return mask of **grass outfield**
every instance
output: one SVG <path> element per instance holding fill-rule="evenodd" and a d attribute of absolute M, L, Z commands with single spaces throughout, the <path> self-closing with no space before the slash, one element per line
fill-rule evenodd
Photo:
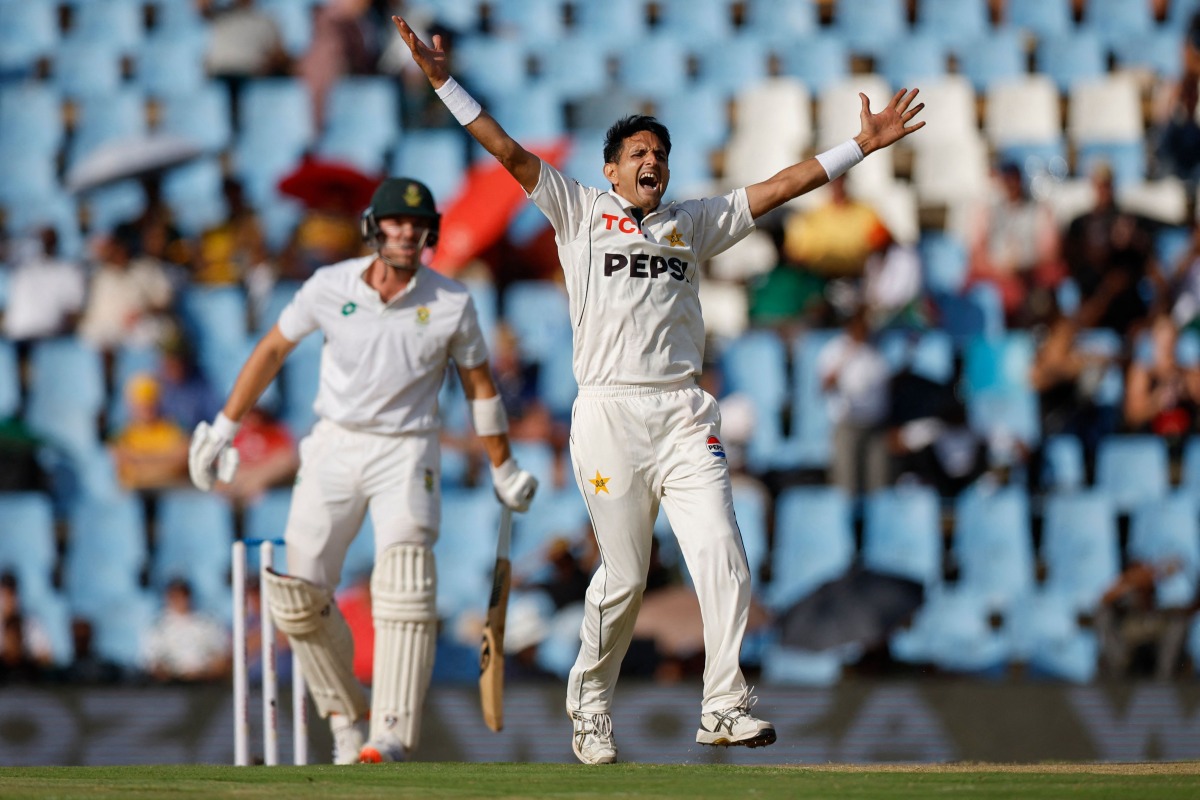
<path fill-rule="evenodd" d="M 1200 797 L 1200 762 L 1183 763 L 1022 765 L 979 765 L 764 767 L 623 764 L 605 767 L 552 764 L 422 763 L 342 767 L 321 766 L 269 768 L 210 766 L 0 768 L 0 798 L 48 798 L 348 798 L 352 800 L 411 798 L 557 798 L 719 798 L 729 800 L 748 798 L 1009 798 L 1113 798 L 1117 800 Z"/>

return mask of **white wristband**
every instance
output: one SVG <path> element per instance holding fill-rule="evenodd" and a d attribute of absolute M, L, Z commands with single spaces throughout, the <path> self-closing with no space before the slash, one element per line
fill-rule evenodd
<path fill-rule="evenodd" d="M 851 139 L 815 156 L 816 160 L 822 165 L 831 181 L 844 173 L 853 166 L 863 160 L 864 154 L 855 139 Z"/>
<path fill-rule="evenodd" d="M 227 417 L 223 412 L 219 412 L 216 417 L 211 427 L 214 435 L 226 442 L 232 442 L 236 435 L 240 427 L 240 423 L 234 421 Z"/>
<path fill-rule="evenodd" d="M 504 434 L 508 431 L 507 416 L 501 396 L 497 395 L 490 398 L 471 400 L 470 405 L 473 425 L 477 436 L 491 436 Z"/>
<path fill-rule="evenodd" d="M 436 95 L 440 98 L 460 124 L 465 127 L 479 117 L 482 112 L 482 106 L 451 76 L 441 87 L 435 90 Z"/>

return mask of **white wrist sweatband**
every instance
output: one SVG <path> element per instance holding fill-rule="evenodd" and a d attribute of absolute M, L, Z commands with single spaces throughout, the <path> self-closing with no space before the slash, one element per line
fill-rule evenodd
<path fill-rule="evenodd" d="M 482 106 L 451 76 L 441 87 L 434 91 L 447 107 L 460 125 L 465 127 L 479 117 L 482 112 Z"/>
<path fill-rule="evenodd" d="M 216 417 L 211 427 L 215 436 L 227 442 L 232 442 L 236 435 L 240 427 L 240 423 L 234 421 L 227 417 L 223 412 L 219 412 Z"/>
<path fill-rule="evenodd" d="M 470 404 L 472 421 L 477 436 L 490 436 L 506 434 L 508 430 L 507 417 L 501 396 L 497 395 L 490 398 L 472 400 Z"/>
<path fill-rule="evenodd" d="M 815 156 L 816 160 L 822 165 L 831 181 L 844 173 L 853 166 L 862 161 L 864 157 L 862 149 L 854 139 L 851 139 Z"/>
<path fill-rule="evenodd" d="M 491 470 L 494 485 L 498 485 L 505 482 L 520 470 L 515 459 L 510 457 L 504 462 L 500 466 L 492 465 Z"/>

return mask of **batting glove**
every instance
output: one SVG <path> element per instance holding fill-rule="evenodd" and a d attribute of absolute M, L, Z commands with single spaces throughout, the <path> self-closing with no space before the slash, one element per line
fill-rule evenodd
<path fill-rule="evenodd" d="M 513 511 L 522 512 L 527 510 L 538 486 L 538 480 L 528 471 L 520 469 L 515 459 L 510 458 L 502 464 L 491 468 L 494 487 L 498 498 L 506 506 Z"/>
<path fill-rule="evenodd" d="M 233 479 L 239 466 L 239 453 L 231 444 L 239 426 L 220 412 L 213 423 L 200 422 L 195 428 L 189 450 L 189 471 L 193 484 L 203 491 L 211 490 L 216 479 L 229 484 Z"/>

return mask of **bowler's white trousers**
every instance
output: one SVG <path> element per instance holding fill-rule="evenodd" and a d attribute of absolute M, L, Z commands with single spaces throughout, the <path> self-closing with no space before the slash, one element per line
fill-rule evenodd
<path fill-rule="evenodd" d="M 437 432 L 385 435 L 351 430 L 321 419 L 300 443 L 301 464 L 294 489 L 285 536 L 288 574 L 334 590 L 339 584 L 347 550 L 358 533 L 368 508 L 373 519 L 375 561 L 388 547 L 402 543 L 433 547 L 440 524 L 440 448 Z"/>
<path fill-rule="evenodd" d="M 689 380 L 666 386 L 582 387 L 574 405 L 571 429 L 571 453 L 580 488 L 588 507 L 602 562 L 588 588 L 581 634 L 581 648 L 568 680 L 567 709 L 591 713 L 609 713 L 621 663 L 630 643 L 647 578 L 654 523 L 662 502 L 698 595 L 704 630 L 705 655 L 703 713 L 735 706 L 747 684 L 740 669 L 740 651 L 748 617 L 751 594 L 747 560 L 735 518 L 727 459 L 719 440 L 720 415 L 716 401 Z"/>

